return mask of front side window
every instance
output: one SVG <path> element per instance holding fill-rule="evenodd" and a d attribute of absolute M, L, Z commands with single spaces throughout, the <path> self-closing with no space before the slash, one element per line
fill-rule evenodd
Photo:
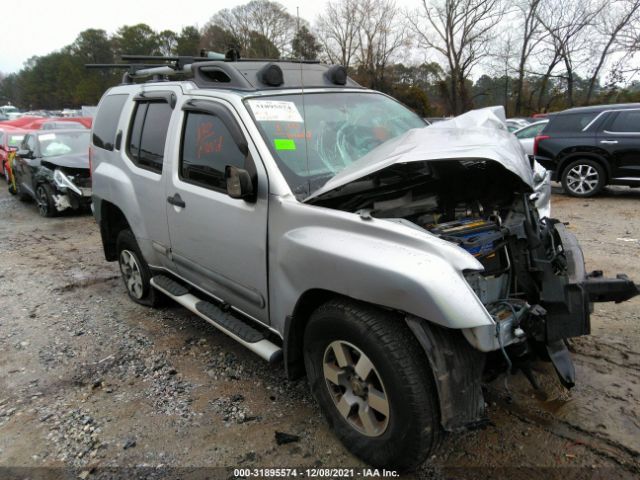
<path fill-rule="evenodd" d="M 382 94 L 354 92 L 329 92 L 248 98 L 245 102 L 261 132 L 288 184 L 299 199 L 305 198 L 347 167 L 383 144 L 415 128 L 425 128 L 426 122 L 400 103 Z"/>
<path fill-rule="evenodd" d="M 244 168 L 245 158 L 234 141 L 228 129 L 220 118 L 212 114 L 197 112 L 187 112 L 184 126 L 180 162 L 180 179 L 207 188 L 226 191 L 224 175 L 226 165 Z"/>
<path fill-rule="evenodd" d="M 155 101 L 153 102 L 138 102 L 134 111 L 128 143 L 128 155 L 137 166 L 161 174 L 164 156 L 164 150 L 172 109 L 165 101 Z"/>
<path fill-rule="evenodd" d="M 640 110 L 632 110 L 628 111 L 622 111 L 617 114 L 608 130 L 612 132 L 629 133 L 640 133 Z"/>

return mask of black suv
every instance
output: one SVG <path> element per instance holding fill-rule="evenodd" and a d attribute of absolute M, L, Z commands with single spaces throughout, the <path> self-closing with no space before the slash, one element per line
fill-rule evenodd
<path fill-rule="evenodd" d="M 550 115 L 548 125 L 536 138 L 534 144 L 535 159 L 544 167 L 553 172 L 552 179 L 561 182 L 566 193 L 573 196 L 586 197 L 595 195 L 606 185 L 640 186 L 640 104 L 617 104 L 575 108 Z"/>

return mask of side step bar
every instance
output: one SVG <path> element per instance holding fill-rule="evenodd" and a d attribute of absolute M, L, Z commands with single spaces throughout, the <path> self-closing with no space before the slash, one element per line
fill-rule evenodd
<path fill-rule="evenodd" d="M 224 311 L 213 303 L 201 299 L 194 295 L 182 284 L 164 275 L 157 275 L 152 277 L 150 282 L 152 286 L 206 321 L 264 359 L 271 363 L 278 361 L 282 356 L 282 349 L 265 338 L 264 334 L 249 324 L 243 321 L 232 314 Z"/>

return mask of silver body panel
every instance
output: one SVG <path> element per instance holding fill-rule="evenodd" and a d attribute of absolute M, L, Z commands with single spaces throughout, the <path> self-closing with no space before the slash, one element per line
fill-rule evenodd
<path fill-rule="evenodd" d="M 294 197 L 244 104 L 242 93 L 197 89 L 189 82 L 114 87 L 108 94 L 129 93 L 129 98 L 120 117 L 118 130 L 123 132 L 122 150 L 112 152 L 93 147 L 93 180 L 94 196 L 118 206 L 128 220 L 148 264 L 172 272 L 284 336 L 286 318 L 293 314 L 296 304 L 306 291 L 320 289 L 405 312 L 449 328 L 475 330 L 466 337 L 478 348 L 485 349 L 489 339 L 480 340 L 481 332 L 492 333 L 495 322 L 465 279 L 463 272 L 482 270 L 482 265 L 464 250 L 429 233 L 398 222 L 381 219 L 365 219 L 356 214 L 302 203 Z M 183 116 L 181 106 L 187 99 L 197 97 L 225 103 L 242 129 L 258 173 L 258 197 L 254 203 L 233 199 L 222 193 L 201 188 L 181 181 L 178 174 L 179 148 Z M 364 158 L 331 180 L 316 195 L 391 163 L 422 160 L 477 158 L 496 161 L 518 176 L 534 191 L 533 175 L 518 141 L 505 130 L 485 127 L 460 127 L 442 122 L 431 127 L 410 131 L 398 141 L 391 141 L 370 158 Z M 170 90 L 176 94 L 177 101 L 170 123 L 162 175 L 139 168 L 127 157 L 125 145 L 135 97 L 141 91 Z M 167 196 L 179 193 L 187 205 L 184 209 L 168 204 Z M 403 144 L 408 139 L 412 140 L 412 149 Z"/>

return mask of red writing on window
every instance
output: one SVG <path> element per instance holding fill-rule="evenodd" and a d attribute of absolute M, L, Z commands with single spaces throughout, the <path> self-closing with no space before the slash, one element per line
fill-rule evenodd
<path fill-rule="evenodd" d="M 211 122 L 203 122 L 198 126 L 196 134 L 196 157 L 199 159 L 207 155 L 221 152 L 223 144 L 223 135 L 217 135 Z"/>

